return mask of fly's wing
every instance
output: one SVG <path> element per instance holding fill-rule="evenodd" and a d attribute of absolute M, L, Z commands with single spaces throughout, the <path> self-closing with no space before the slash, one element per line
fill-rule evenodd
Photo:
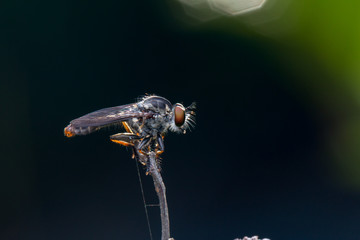
<path fill-rule="evenodd" d="M 139 118 L 146 117 L 147 113 L 141 112 L 138 108 L 136 103 L 131 104 L 114 107 L 106 108 L 93 112 L 76 119 L 72 120 L 68 126 L 64 130 L 64 134 L 68 137 L 72 137 L 78 135 L 86 135 L 98 130 L 103 127 L 119 123 L 127 120 L 133 118 Z"/>

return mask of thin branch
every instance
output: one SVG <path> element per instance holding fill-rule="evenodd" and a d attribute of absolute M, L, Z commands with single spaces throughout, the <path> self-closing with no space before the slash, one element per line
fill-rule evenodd
<path fill-rule="evenodd" d="M 149 233 L 150 237 L 150 240 L 153 240 L 152 234 L 151 227 L 149 219 L 148 211 L 147 209 L 148 205 L 146 204 L 145 195 L 144 193 L 142 181 L 138 164 L 138 160 L 136 157 L 135 160 L 138 176 L 139 181 L 140 185 L 141 192 L 144 205 L 145 213 L 148 226 Z M 133 148 L 134 152 L 136 151 L 135 147 L 134 149 Z"/>
<path fill-rule="evenodd" d="M 162 231 L 162 235 L 161 240 L 169 240 L 170 238 L 170 227 L 168 209 L 166 197 L 166 188 L 161 176 L 160 171 L 158 168 L 156 160 L 156 153 L 154 152 L 150 152 L 149 155 L 149 166 L 148 170 L 153 179 L 155 188 L 157 194 L 159 199 L 160 211 L 161 219 Z"/>

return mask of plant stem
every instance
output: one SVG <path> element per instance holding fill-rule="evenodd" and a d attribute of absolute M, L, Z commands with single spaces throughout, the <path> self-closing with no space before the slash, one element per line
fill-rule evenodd
<path fill-rule="evenodd" d="M 154 152 L 150 152 L 149 155 L 149 161 L 150 165 L 149 172 L 153 179 L 155 188 L 157 194 L 159 199 L 160 213 L 161 217 L 162 235 L 161 240 L 169 240 L 170 238 L 170 229 L 169 218 L 167 202 L 166 197 L 166 188 L 161 176 L 160 171 L 157 166 L 156 157 L 156 153 Z"/>

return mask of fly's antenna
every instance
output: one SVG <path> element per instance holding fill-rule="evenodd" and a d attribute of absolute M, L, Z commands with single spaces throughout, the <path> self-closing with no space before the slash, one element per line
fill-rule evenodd
<path fill-rule="evenodd" d="M 185 116 L 186 114 L 185 121 L 185 129 L 189 129 L 191 131 L 192 128 L 195 128 L 196 123 L 195 120 L 196 113 L 195 112 L 196 106 L 196 102 L 193 102 L 192 104 L 185 108 Z"/>
<path fill-rule="evenodd" d="M 186 106 L 186 111 L 191 111 L 196 109 L 196 104 L 197 106 L 196 102 L 192 102 L 187 108 Z"/>

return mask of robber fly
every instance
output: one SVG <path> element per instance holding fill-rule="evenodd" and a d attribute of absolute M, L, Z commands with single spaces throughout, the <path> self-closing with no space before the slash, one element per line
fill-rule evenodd
<path fill-rule="evenodd" d="M 146 164 L 147 155 L 152 151 L 159 155 L 164 152 L 164 134 L 169 131 L 185 134 L 187 129 L 194 126 L 195 122 L 195 102 L 185 108 L 182 104 L 178 103 L 173 105 L 166 99 L 159 96 L 153 95 L 147 96 L 135 103 L 119 106 L 101 109 L 78 118 L 71 121 L 69 125 L 64 130 L 65 137 L 73 137 L 79 135 L 86 135 L 108 126 L 122 124 L 127 132 L 115 134 L 110 137 L 111 141 L 129 147 L 133 147 L 133 157 L 136 157 L 141 163 Z"/>

